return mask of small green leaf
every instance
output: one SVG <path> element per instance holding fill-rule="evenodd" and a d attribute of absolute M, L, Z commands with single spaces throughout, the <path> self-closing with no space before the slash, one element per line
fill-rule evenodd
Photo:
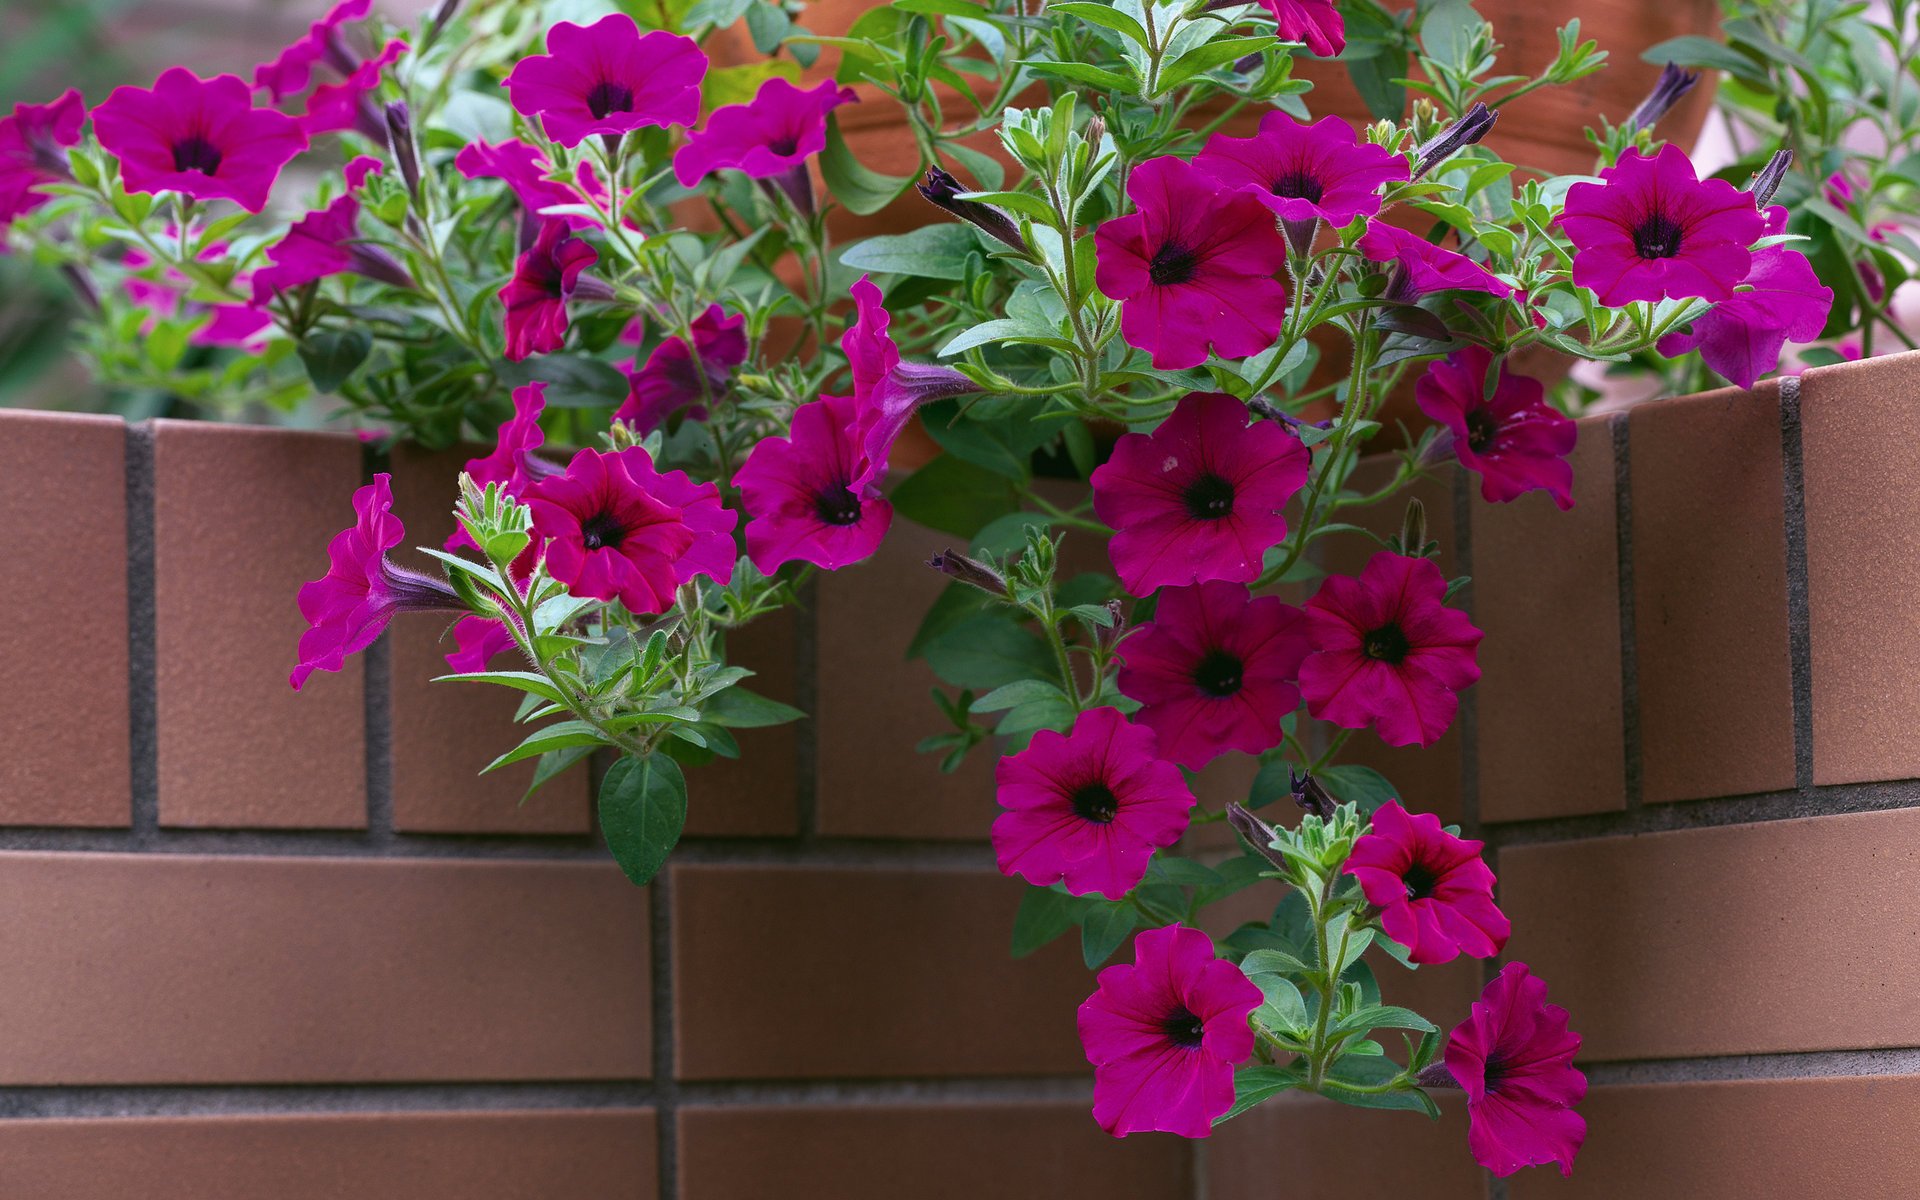
<path fill-rule="evenodd" d="M 521 760 L 551 751 L 579 746 L 596 746 L 604 743 L 604 738 L 590 726 L 578 720 L 567 720 L 535 731 L 513 749 L 497 758 L 482 770 L 483 774 Z"/>
<path fill-rule="evenodd" d="M 754 693 L 738 686 L 733 686 L 717 694 L 705 705 L 704 720 L 713 724 L 734 728 L 754 728 L 778 725 L 805 718 L 807 714 L 801 709 Z"/>
<path fill-rule="evenodd" d="M 905 234 L 870 237 L 854 244 L 841 254 L 841 264 L 859 271 L 899 274 L 931 279 L 958 281 L 966 278 L 966 265 L 970 256 L 979 253 L 979 243 L 971 226 L 959 222 L 929 225 Z"/>
<path fill-rule="evenodd" d="M 1012 956 L 1021 959 L 1055 940 L 1073 927 L 1088 906 L 1087 900 L 1047 888 L 1029 888 L 1023 897 L 1013 925 L 1012 940 Z"/>
<path fill-rule="evenodd" d="M 565 703 L 565 696 L 546 676 L 531 672 L 505 671 L 442 675 L 434 678 L 433 682 L 459 681 L 491 683 L 514 688 L 543 698 L 555 703 Z"/>
<path fill-rule="evenodd" d="M 1137 924 L 1139 915 L 1136 909 L 1130 904 L 1111 902 L 1093 907 L 1082 922 L 1082 949 L 1084 963 L 1088 969 L 1095 969 L 1105 963 L 1126 939 Z"/>
<path fill-rule="evenodd" d="M 363 329 L 314 331 L 298 345 L 298 351 L 309 378 L 318 392 L 328 393 L 336 391 L 369 356 L 372 346 L 372 336 Z"/>
<path fill-rule="evenodd" d="M 637 885 L 647 884 L 657 873 L 683 832 L 687 808 L 687 793 L 683 772 L 674 760 L 660 753 L 641 757 L 627 756 L 616 762 L 602 782 L 598 798 L 599 822 L 614 858 L 628 878 Z"/>
<path fill-rule="evenodd" d="M 859 162 L 847 145 L 840 131 L 837 119 L 830 117 L 828 121 L 826 145 L 818 158 L 822 177 L 828 189 L 839 204 L 858 215 L 867 215 L 878 211 L 904 192 L 912 179 L 887 175 L 872 170 Z"/>
<path fill-rule="evenodd" d="M 1302 1085 L 1305 1081 L 1305 1072 L 1301 1067 L 1294 1065 L 1280 1066 L 1252 1065 L 1240 1067 L 1235 1073 L 1235 1098 L 1232 1108 L 1212 1122 L 1217 1126 L 1280 1093 Z"/>

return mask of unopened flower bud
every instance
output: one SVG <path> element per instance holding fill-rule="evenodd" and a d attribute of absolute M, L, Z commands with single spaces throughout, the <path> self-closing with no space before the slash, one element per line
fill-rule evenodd
<path fill-rule="evenodd" d="M 84 268 L 72 263 L 65 263 L 60 268 L 60 272 L 70 285 L 76 296 L 90 311 L 97 313 L 102 308 L 99 292 L 92 278 Z"/>
<path fill-rule="evenodd" d="M 420 168 L 411 125 L 410 111 L 405 101 L 395 101 L 385 107 L 384 120 L 389 147 L 410 195 L 417 203 L 420 197 Z"/>
<path fill-rule="evenodd" d="M 1756 207 L 1764 211 L 1770 204 L 1794 159 L 1793 151 L 1782 148 L 1774 154 L 1766 165 L 1755 177 L 1749 189 L 1754 197 Z"/>
<path fill-rule="evenodd" d="M 1107 124 L 1103 115 L 1097 113 L 1090 118 L 1085 130 L 1085 141 L 1097 150 L 1100 143 L 1106 136 Z"/>
<path fill-rule="evenodd" d="M 1243 56 L 1233 62 L 1232 69 L 1236 74 L 1251 74 L 1261 69 L 1265 59 L 1264 53 L 1256 52 Z"/>
<path fill-rule="evenodd" d="M 1415 1076 L 1415 1082 L 1422 1088 L 1460 1089 L 1461 1085 L 1443 1061 L 1430 1064 Z"/>
<path fill-rule="evenodd" d="M 1127 628 L 1124 604 L 1116 599 L 1107 601 L 1105 606 L 1110 618 L 1110 624 L 1096 632 L 1096 640 L 1101 649 L 1110 650 L 1125 635 Z"/>
<path fill-rule="evenodd" d="M 1498 113 L 1477 101 L 1467 113 L 1419 148 L 1411 179 L 1417 181 L 1446 159 L 1465 147 L 1480 142 L 1495 125 Z"/>
<path fill-rule="evenodd" d="M 1651 128 L 1683 97 L 1697 84 L 1698 74 L 1687 72 L 1672 61 L 1664 65 L 1654 87 L 1626 122 L 1625 127 L 1629 133 Z"/>
<path fill-rule="evenodd" d="M 1031 254 L 1031 250 L 1013 220 L 1005 212 L 986 204 L 957 197 L 966 190 L 957 179 L 937 166 L 930 166 L 916 189 L 924 199 L 952 215 L 973 225 L 1004 244 L 1023 254 Z"/>
<path fill-rule="evenodd" d="M 461 0 L 442 0 L 433 12 L 428 25 L 427 40 L 430 43 L 435 40 L 454 16 L 460 7 Z"/>
<path fill-rule="evenodd" d="M 954 579 L 981 589 L 999 597 L 1005 597 L 1007 588 L 1005 579 L 988 564 L 955 552 L 949 548 L 929 559 L 927 565 Z"/>
<path fill-rule="evenodd" d="M 1296 775 L 1290 770 L 1290 787 L 1295 804 L 1306 812 L 1325 820 L 1331 818 L 1338 805 L 1333 798 L 1310 772 L 1304 775 Z"/>
<path fill-rule="evenodd" d="M 1228 803 L 1226 810 L 1228 822 L 1243 839 L 1273 865 L 1286 870 L 1285 859 L 1272 847 L 1277 835 L 1274 829 L 1238 803 Z"/>
<path fill-rule="evenodd" d="M 1417 498 L 1411 498 L 1407 505 L 1399 538 L 1402 555 L 1418 556 L 1426 545 L 1428 530 L 1424 504 Z"/>

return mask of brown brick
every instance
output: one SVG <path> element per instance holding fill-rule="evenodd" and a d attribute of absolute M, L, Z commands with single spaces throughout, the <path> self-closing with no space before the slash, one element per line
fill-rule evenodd
<path fill-rule="evenodd" d="M 802 1109 L 749 1108 L 685 1108 L 679 1117 L 680 1166 L 683 1194 L 703 1200 L 754 1200 L 775 1195 L 860 1200 L 912 1196 L 920 1200 L 967 1200 L 996 1195 L 1050 1197 L 1056 1200 L 1106 1200 L 1117 1195 L 1139 1200 L 1183 1200 L 1191 1195 L 1191 1150 L 1179 1138 L 1151 1135 L 1115 1140 L 1101 1132 L 1090 1116 L 1089 1103 L 847 1105 Z"/>
<path fill-rule="evenodd" d="M 1920 1161 L 1911 1132 L 1920 1118 L 1920 1077 L 1781 1079 L 1593 1088 L 1581 1108 L 1590 1132 L 1569 1180 L 1553 1168 L 1523 1171 L 1508 1184 L 1511 1200 L 1750 1200 L 1905 1200 L 1913 1195 Z"/>
<path fill-rule="evenodd" d="M 1563 514 L 1545 492 L 1531 492 L 1505 505 L 1473 500 L 1473 604 L 1475 620 L 1486 633 L 1478 654 L 1483 677 L 1476 690 L 1480 816 L 1485 823 L 1618 811 L 1625 807 L 1618 557 L 1612 431 L 1606 419 L 1579 422 L 1580 439 L 1572 456 L 1574 508 Z"/>
<path fill-rule="evenodd" d="M 1782 458 L 1777 383 L 1749 392 L 1733 389 L 1637 406 L 1629 414 L 1633 570 L 1639 721 L 1645 801 L 1664 802 L 1786 789 L 1794 786 L 1794 749 L 1788 640 Z"/>
<path fill-rule="evenodd" d="M 103 1119 L 17 1120 L 0 1122 L 0 1193 L 14 1200 L 260 1200 L 415 1200 L 447 1196 L 467 1200 L 534 1200 L 538 1198 L 615 1197 L 649 1200 L 657 1194 L 653 1113 L 643 1110 L 555 1111 L 331 1114 Z"/>
<path fill-rule="evenodd" d="M 734 731 L 742 750 L 739 759 L 720 758 L 686 772 L 690 796 L 687 833 L 694 836 L 783 837 L 799 833 L 797 770 L 798 741 L 810 718 L 784 725 Z M 729 661 L 758 672 L 743 684 L 752 691 L 789 704 L 797 704 L 797 633 L 802 620 L 811 619 L 790 609 L 765 616 L 729 634 Z"/>
<path fill-rule="evenodd" d="M 130 820 L 129 781 L 127 539 L 125 459 L 126 426 L 119 418 L 0 410 L 0 564 L 0 610 L 8 615 L 0 634 L 0 661 L 6 664 L 6 683 L 0 698 L 0 825 L 126 826 Z"/>
<path fill-rule="evenodd" d="M 1801 381 L 1813 710 L 1813 781 L 1818 785 L 1920 777 L 1920 705 L 1914 698 L 1913 680 L 1920 677 L 1920 644 L 1912 600 L 1920 588 L 1920 490 L 1914 487 L 1910 400 L 1920 388 L 1920 355 L 1906 354 L 1808 371 Z"/>
<path fill-rule="evenodd" d="M 0 856 L 0 962 L 0 1027 L 35 1031 L 0 1050 L 0 1085 L 308 1082 L 632 1078 L 649 1071 L 649 1023 L 646 898 L 608 864 L 14 853 Z"/>
<path fill-rule="evenodd" d="M 306 625 L 295 600 L 301 584 L 326 573 L 328 541 L 352 521 L 351 495 L 361 481 L 361 450 L 352 437 L 177 421 L 155 422 L 156 661 L 160 820 L 167 826 L 362 828 L 366 820 L 363 674 L 358 655 L 339 673 L 316 672 L 298 695 L 287 684 Z"/>
<path fill-rule="evenodd" d="M 1379 1198 L 1418 1197 L 1422 1200 L 1485 1200 L 1484 1177 L 1467 1152 L 1465 1108 L 1456 1094 L 1442 1097 L 1442 1119 L 1434 1122 L 1416 1113 L 1358 1109 L 1316 1096 L 1287 1095 L 1265 1103 L 1219 1128 L 1207 1143 L 1208 1196 L 1213 1200 L 1271 1200 L 1278 1196 Z"/>
<path fill-rule="evenodd" d="M 1515 928 L 1507 957 L 1529 962 L 1585 1038 L 1582 1055 L 1592 1061 L 1907 1046 L 1920 1042 L 1920 1009 L 1905 1000 L 1913 986 L 1910 949 L 1920 938 L 1920 912 L 1908 901 L 1920 885 L 1920 811 L 1905 810 L 1791 820 L 1578 842 L 1509 847 L 1500 851 L 1501 901 Z"/>
<path fill-rule="evenodd" d="M 523 694 L 491 685 L 430 682 L 451 671 L 443 656 L 454 649 L 449 620 L 436 614 L 404 615 L 390 628 L 394 826 L 402 831 L 436 833 L 584 833 L 591 829 L 587 769 L 576 766 L 522 802 L 536 766 L 532 760 L 481 776 L 485 765 L 521 741 L 533 728 L 512 721 Z M 470 448 L 428 455 L 404 450 L 396 454 L 392 472 L 396 511 L 407 527 L 407 539 L 395 553 L 395 562 L 438 573 L 438 563 L 412 550 L 419 545 L 439 549 L 453 530 L 458 473 L 472 453 Z M 498 669 L 525 669 L 525 663 L 502 655 Z"/>
<path fill-rule="evenodd" d="M 674 868 L 674 943 L 677 1062 L 685 1078 L 836 1078 L 1056 1074 L 1087 1070 L 1075 1029 L 1075 1009 L 1095 987 L 1073 938 L 1064 938 L 1024 961 L 1009 957 L 1010 929 L 1023 886 L 992 873 L 961 870 L 895 870 L 686 866 Z"/>

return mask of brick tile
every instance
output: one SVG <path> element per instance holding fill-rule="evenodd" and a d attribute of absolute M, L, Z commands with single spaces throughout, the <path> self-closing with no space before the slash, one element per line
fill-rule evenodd
<path fill-rule="evenodd" d="M 1507 848 L 1500 852 L 1502 906 L 1515 925 L 1507 957 L 1529 962 L 1585 1037 L 1583 1055 L 1593 1061 L 1908 1046 L 1920 1043 L 1920 1009 L 1903 1000 L 1915 987 L 1911 956 L 1900 952 L 1920 939 L 1920 913 L 1909 901 L 1920 885 L 1920 810 L 1900 810 Z"/>
<path fill-rule="evenodd" d="M 0 610 L 8 615 L 0 634 L 0 661 L 7 664 L 7 682 L 0 699 L 0 825 L 125 826 L 129 823 L 128 627 L 125 448 L 127 426 L 118 418 L 0 410 L 0 564 Z"/>
<path fill-rule="evenodd" d="M 287 685 L 299 637 L 307 627 L 295 603 L 299 585 L 325 572 L 327 543 L 352 520 L 351 496 L 361 479 L 361 448 L 352 437 L 177 421 L 155 422 L 156 653 L 160 820 L 170 826 L 357 828 L 366 824 L 363 669 L 356 655 L 341 673 L 316 673 L 298 695 Z"/>
<path fill-rule="evenodd" d="M 486 1200 L 592 1197 L 650 1200 L 657 1194 L 653 1113 L 643 1110 L 559 1111 L 384 1113 L 107 1119 L 15 1120 L 0 1122 L 0 1192 L 13 1200 L 255 1200 L 269 1196 L 277 1200 L 419 1200 L 434 1197 Z"/>
<path fill-rule="evenodd" d="M 1920 590 L 1920 492 L 1912 487 L 1913 455 L 1909 400 L 1920 386 L 1920 355 L 1910 354 L 1808 371 L 1801 381 L 1812 671 L 1814 783 L 1827 784 L 1920 777 L 1920 709 L 1911 682 L 1920 675 L 1920 632 L 1911 598 Z"/>
<path fill-rule="evenodd" d="M 1419 1197 L 1423 1200 L 1485 1200 L 1483 1175 L 1467 1153 L 1465 1108 L 1456 1094 L 1442 1097 L 1442 1119 L 1436 1122 L 1411 1112 L 1354 1109 L 1317 1096 L 1284 1096 L 1251 1110 L 1216 1130 L 1207 1143 L 1208 1196 L 1213 1200 L 1269 1200 L 1281 1196 L 1312 1198 L 1347 1196 L 1373 1198 Z"/>
<path fill-rule="evenodd" d="M 1478 655 L 1483 677 L 1476 689 L 1480 818 L 1486 822 L 1548 818 L 1623 810 L 1625 803 L 1617 528 L 1611 427 L 1602 419 L 1579 422 L 1580 439 L 1573 454 L 1574 508 L 1563 514 L 1544 492 L 1532 492 L 1511 503 L 1490 504 L 1473 495 L 1473 606 L 1476 621 L 1486 633 Z"/>
<path fill-rule="evenodd" d="M 1554 1170 L 1525 1170 L 1508 1183 L 1511 1200 L 1752 1200 L 1907 1200 L 1920 1173 L 1920 1155 L 1911 1132 L 1920 1118 L 1920 1076 L 1745 1080 L 1727 1082 L 1599 1087 L 1592 1090 L 1580 1109 L 1590 1124 L 1588 1137 L 1569 1180 Z"/>
<path fill-rule="evenodd" d="M 799 740 L 810 721 L 805 719 L 787 725 L 734 731 L 741 745 L 740 759 L 720 758 L 686 772 L 690 795 L 687 833 L 694 836 L 783 837 L 799 833 L 797 758 Z M 755 692 L 789 704 L 797 704 L 797 639 L 800 623 L 808 617 L 789 609 L 766 616 L 730 634 L 729 661 L 758 672 L 743 685 Z"/>
<path fill-rule="evenodd" d="M 941 774 L 938 755 L 921 754 L 913 748 L 923 738 L 951 728 L 928 694 L 938 681 L 923 660 L 906 660 L 906 649 L 946 581 L 924 564 L 930 554 L 959 541 L 951 536 L 897 518 L 877 556 L 865 564 L 820 576 L 817 586 L 817 663 L 818 813 L 820 832 L 838 836 L 985 840 L 995 813 L 992 747 L 976 747 L 956 774 Z"/>
<path fill-rule="evenodd" d="M 999 1195 L 1049 1197 L 1055 1200 L 1102 1200 L 1119 1195 L 1134 1200 L 1184 1200 L 1192 1193 L 1189 1144 L 1168 1136 L 1138 1136 L 1116 1141 L 1101 1132 L 1090 1116 L 1089 1104 L 1027 1103 L 992 1106 L 974 1104 L 848 1105 L 801 1109 L 752 1108 L 684 1108 L 679 1118 L 680 1166 L 683 1194 L 703 1200 L 755 1200 L 774 1195 L 855 1199 L 912 1196 L 919 1200 L 966 1200 Z"/>
<path fill-rule="evenodd" d="M 1638 406 L 1629 415 L 1633 562 L 1639 718 L 1645 801 L 1664 802 L 1786 789 L 1795 783 L 1787 617 L 1782 458 L 1777 383 L 1748 392 L 1732 389 Z"/>
<path fill-rule="evenodd" d="M 552 781 L 522 803 L 536 766 L 532 760 L 485 775 L 478 774 L 488 763 L 517 744 L 532 728 L 512 722 L 522 694 L 508 689 L 476 684 L 432 683 L 431 679 L 451 671 L 443 656 L 454 648 L 448 620 L 434 614 L 404 616 L 390 627 L 393 785 L 393 817 L 396 830 L 428 833 L 585 833 L 591 829 L 587 769 L 577 767 Z M 394 559 L 420 570 L 439 571 L 437 563 L 412 551 L 417 546 L 440 547 L 453 530 L 457 475 L 471 454 L 470 448 L 431 454 L 402 450 L 395 457 L 392 470 L 396 512 L 406 525 L 408 537 Z M 501 669 L 519 669 L 523 665 L 501 658 Z"/>
<path fill-rule="evenodd" d="M 650 1062 L 646 898 L 607 864 L 12 853 L 0 855 L 0 949 L 0 1027 L 36 1031 L 0 1049 L 0 1085 L 339 1082 L 623 1078 L 645 1076 Z"/>
<path fill-rule="evenodd" d="M 1075 1029 L 1074 1011 L 1094 985 L 1069 937 L 1022 961 L 1009 957 L 1010 930 L 1023 887 L 990 872 L 703 866 L 675 867 L 673 905 L 677 1062 L 686 1079 L 869 1078 L 910 1076 L 1064 1074 L 1087 1070 Z"/>

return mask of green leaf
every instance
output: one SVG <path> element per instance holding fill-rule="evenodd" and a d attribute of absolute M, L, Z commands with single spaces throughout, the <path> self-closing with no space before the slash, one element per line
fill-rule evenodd
<path fill-rule="evenodd" d="M 1433 1031 L 1438 1027 L 1419 1014 L 1401 1007 L 1385 1005 L 1368 1005 L 1357 1010 L 1340 1020 L 1334 1027 L 1340 1031 L 1364 1032 L 1376 1028 L 1389 1028 L 1415 1030 L 1424 1033 Z"/>
<path fill-rule="evenodd" d="M 733 728 L 754 728 L 778 725 L 805 718 L 807 714 L 801 709 L 760 695 L 734 685 L 717 694 L 706 703 L 703 719 L 713 724 Z"/>
<path fill-rule="evenodd" d="M 518 363 L 502 363 L 499 369 L 503 384 L 514 387 L 537 381 L 545 384 L 545 400 L 549 408 L 608 408 L 618 406 L 626 397 L 631 383 L 623 373 L 605 361 L 581 355 L 556 354 L 533 357 Z"/>
<path fill-rule="evenodd" d="M 352 329 L 339 331 L 322 330 L 314 332 L 299 343 L 298 352 L 310 380 L 317 391 L 328 393 L 336 391 L 369 356 L 372 346 L 372 336 L 364 330 Z"/>
<path fill-rule="evenodd" d="M 900 516 L 933 529 L 969 539 L 992 520 L 1017 508 L 1017 499 L 1012 484 L 1005 478 L 950 454 L 934 459 L 896 487 L 889 498 Z"/>
<path fill-rule="evenodd" d="M 1217 1126 L 1280 1093 L 1302 1085 L 1306 1081 L 1303 1067 L 1292 1065 L 1282 1066 L 1252 1065 L 1240 1067 L 1235 1073 L 1235 1098 L 1232 1107 L 1212 1123 Z"/>
<path fill-rule="evenodd" d="M 1260 809 L 1282 799 L 1292 798 L 1291 783 L 1294 765 L 1284 759 L 1276 758 L 1262 763 L 1251 786 L 1246 807 L 1252 810 Z"/>
<path fill-rule="evenodd" d="M 537 762 L 527 790 L 522 799 L 522 803 L 535 792 L 556 777 L 588 757 L 594 750 L 594 746 L 576 746 L 543 753 Z"/>
<path fill-rule="evenodd" d="M 1323 1093 L 1330 1098 L 1355 1107 L 1423 1112 L 1436 1120 L 1440 1114 L 1437 1105 L 1425 1092 L 1417 1088 L 1380 1092 L 1361 1092 L 1348 1090 L 1344 1085 L 1363 1087 L 1380 1086 L 1400 1076 L 1403 1069 L 1391 1060 L 1375 1055 L 1349 1053 L 1339 1058 L 1329 1069 L 1323 1084 Z"/>
<path fill-rule="evenodd" d="M 1749 80 L 1764 81 L 1765 75 L 1754 61 L 1736 50 L 1703 36 L 1689 35 L 1666 40 L 1646 49 L 1641 55 L 1643 61 L 1656 64 L 1674 63 L 1681 66 L 1706 67 L 1723 70 Z"/>
<path fill-rule="evenodd" d="M 1016 958 L 1024 957 L 1055 940 L 1075 925 L 1081 914 L 1088 906 L 1087 900 L 1047 888 L 1029 888 L 1024 895 L 1014 921 L 1012 936 L 1012 955 Z"/>
<path fill-rule="evenodd" d="M 1136 91 L 1136 83 L 1128 76 L 1087 64 L 1074 62 L 1053 62 L 1028 60 L 1021 64 L 1036 73 L 1067 79 L 1079 83 L 1090 84 L 1100 88 L 1130 94 Z"/>
<path fill-rule="evenodd" d="M 998 615 L 982 615 L 961 624 L 925 646 L 925 658 L 938 677 L 954 686 L 990 690 L 1021 679 L 1052 676 L 1055 672 L 1052 654 L 1044 642 L 1014 622 Z"/>
<path fill-rule="evenodd" d="M 1278 43 L 1279 39 L 1271 36 L 1253 36 L 1216 40 L 1193 49 L 1162 70 L 1158 82 L 1158 94 L 1165 94 L 1203 73 L 1236 60 L 1247 55 L 1262 52 Z"/>
<path fill-rule="evenodd" d="M 1088 969 L 1095 969 L 1105 963 L 1126 939 L 1138 922 L 1139 914 L 1131 904 L 1111 902 L 1094 906 L 1082 922 L 1082 943 L 1083 961 Z"/>
<path fill-rule="evenodd" d="M 596 746 L 604 743 L 604 738 L 590 726 L 578 720 L 567 720 L 538 730 L 531 734 L 516 747 L 497 758 L 482 770 L 483 774 L 518 761 L 554 750 L 580 746 Z"/>
<path fill-rule="evenodd" d="M 1372 768 L 1356 764 L 1348 764 L 1323 769 L 1315 775 L 1338 801 L 1355 803 L 1363 816 L 1369 816 L 1385 802 L 1397 798 L 1397 793 L 1390 782 L 1377 771 Z"/>
<path fill-rule="evenodd" d="M 978 241 L 971 226 L 961 223 L 946 223 L 925 226 L 904 234 L 870 237 L 854 244 L 841 254 L 841 264 L 859 271 L 897 274 L 952 281 L 965 280 L 968 257 L 979 253 Z"/>
<path fill-rule="evenodd" d="M 1348 72 L 1356 89 L 1372 115 L 1379 119 L 1398 120 L 1406 108 L 1406 88 L 1400 81 L 1408 75 L 1408 56 L 1404 47 L 1390 46 L 1369 58 L 1347 61 Z"/>
<path fill-rule="evenodd" d="M 836 118 L 828 119 L 826 145 L 818 158 L 823 180 L 837 202 L 856 215 L 867 215 L 878 211 L 904 192 L 912 179 L 887 175 L 874 171 L 860 163 L 845 143 Z"/>
<path fill-rule="evenodd" d="M 1221 878 L 1215 871 L 1194 860 L 1161 854 L 1153 857 L 1150 861 L 1148 874 L 1159 881 L 1179 886 L 1214 886 L 1222 882 Z"/>
<path fill-rule="evenodd" d="M 1064 693 L 1058 685 L 1035 679 L 1021 679 L 994 689 L 973 702 L 969 711 L 978 713 L 999 711 L 1011 708 L 1019 704 L 1041 699 L 1064 699 Z"/>
<path fill-rule="evenodd" d="M 1240 963 L 1243 972 L 1250 976 L 1262 974 L 1294 975 L 1311 973 L 1312 967 L 1294 956 L 1283 951 L 1272 949 L 1257 949 L 1248 954 Z"/>
<path fill-rule="evenodd" d="M 491 683 L 514 688 L 543 698 L 556 703 L 565 703 L 565 695 L 545 676 L 534 672 L 504 671 L 444 675 L 434 678 L 433 682 L 460 681 Z"/>
<path fill-rule="evenodd" d="M 637 885 L 644 885 L 654 877 L 679 839 L 685 823 L 688 797 L 683 772 L 674 760 L 660 753 L 641 757 L 625 756 L 615 763 L 602 782 L 597 802 L 601 828 L 614 858 L 628 878 Z"/>
<path fill-rule="evenodd" d="M 1144 49 L 1151 45 L 1144 27 L 1134 17 L 1116 8 L 1104 4 L 1075 1 L 1051 4 L 1048 9 L 1050 13 L 1071 15 L 1094 24 L 1119 32 Z"/>

